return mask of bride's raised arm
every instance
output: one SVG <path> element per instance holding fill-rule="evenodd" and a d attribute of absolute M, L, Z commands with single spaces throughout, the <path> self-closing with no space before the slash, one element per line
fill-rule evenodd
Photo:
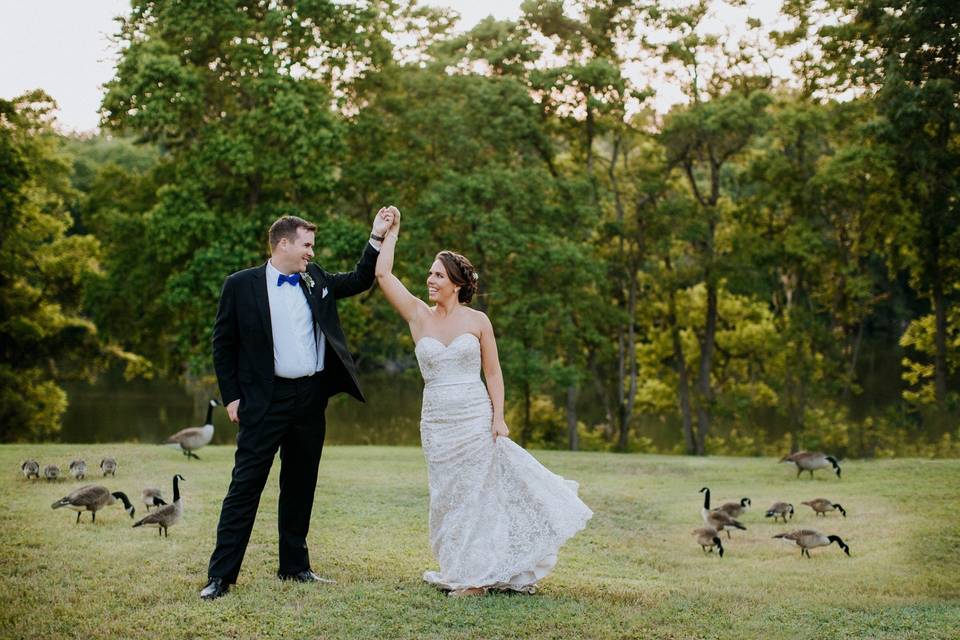
<path fill-rule="evenodd" d="M 394 224 L 389 230 L 381 246 L 375 269 L 375 277 L 385 297 L 406 322 L 410 323 L 416 316 L 418 309 L 427 305 L 425 303 L 410 293 L 399 279 L 392 272 L 395 250 L 398 239 L 400 224 L 400 213 L 394 207 Z"/>

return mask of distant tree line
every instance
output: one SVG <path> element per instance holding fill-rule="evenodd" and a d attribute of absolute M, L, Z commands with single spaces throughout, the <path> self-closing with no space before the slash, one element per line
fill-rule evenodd
<path fill-rule="evenodd" d="M 507 382 L 510 423 L 519 442 L 574 449 L 653 450 L 645 425 L 659 421 L 683 436 L 677 452 L 760 454 L 815 447 L 846 456 L 960 455 L 960 210 L 960 50 L 960 4 L 911 0 L 785 0 L 781 13 L 791 28 L 779 32 L 750 18 L 736 37 L 708 33 L 716 3 L 700 0 L 674 9 L 630 0 L 527 0 L 518 21 L 487 20 L 460 34 L 451 13 L 400 1 L 192 3 L 137 0 L 118 28 L 122 52 L 102 105 L 103 135 L 65 138 L 51 129 L 51 100 L 39 92 L 0 103 L 0 261 L 1 437 L 6 441 L 54 436 L 67 399 L 58 383 L 123 363 L 130 375 L 186 376 L 198 384 L 211 384 L 210 331 L 220 285 L 227 274 L 266 259 L 265 227 L 280 214 L 296 214 L 318 222 L 318 262 L 346 269 L 359 253 L 372 212 L 394 203 L 406 213 L 398 258 L 399 275 L 418 292 L 435 251 L 448 247 L 468 255 L 482 274 L 477 305 L 494 320 Z M 381 298 L 374 294 L 344 301 L 341 313 L 362 367 L 412 366 L 410 338 Z M 686 99 L 663 115 L 653 109 L 656 92 L 668 83 Z M 778 81 L 769 62 L 787 56 L 794 77 Z"/>

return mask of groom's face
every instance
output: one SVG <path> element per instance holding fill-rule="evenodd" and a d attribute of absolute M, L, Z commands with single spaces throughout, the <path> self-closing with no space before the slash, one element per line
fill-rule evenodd
<path fill-rule="evenodd" d="M 313 251 L 315 236 L 315 232 L 298 227 L 294 238 L 283 238 L 278 244 L 274 255 L 289 272 L 303 272 L 314 255 Z"/>

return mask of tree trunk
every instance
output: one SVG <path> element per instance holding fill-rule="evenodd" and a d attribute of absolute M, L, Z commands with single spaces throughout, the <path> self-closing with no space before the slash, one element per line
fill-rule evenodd
<path fill-rule="evenodd" d="M 947 382 L 946 311 L 945 307 L 942 281 L 938 271 L 934 275 L 932 292 L 935 320 L 935 396 L 938 412 L 942 414 L 945 409 L 947 392 Z"/>
<path fill-rule="evenodd" d="M 706 455 L 705 447 L 710 425 L 710 412 L 712 401 L 712 392 L 710 378 L 718 315 L 717 286 L 708 270 L 706 281 L 707 293 L 707 303 L 704 334 L 701 344 L 700 364 L 698 382 L 699 401 L 697 409 L 699 438 L 697 444 L 697 455 Z"/>
<path fill-rule="evenodd" d="M 577 392 L 577 387 L 575 383 L 571 383 L 567 388 L 567 397 L 566 410 L 568 429 L 568 435 L 569 449 L 575 452 L 579 447 L 579 442 L 577 426 L 577 412 L 576 408 Z"/>
<path fill-rule="evenodd" d="M 682 426 L 686 451 L 689 456 L 698 453 L 698 446 L 692 426 L 692 416 L 688 375 L 683 348 L 676 316 L 676 307 L 675 292 L 671 285 L 668 301 L 668 319 L 673 347 L 673 354 L 678 375 L 678 398 L 682 421 Z M 669 269 L 669 258 L 666 263 Z"/>
<path fill-rule="evenodd" d="M 520 434 L 520 446 L 526 448 L 528 442 L 531 423 L 531 392 L 529 383 L 523 383 L 524 411 L 523 423 Z"/>

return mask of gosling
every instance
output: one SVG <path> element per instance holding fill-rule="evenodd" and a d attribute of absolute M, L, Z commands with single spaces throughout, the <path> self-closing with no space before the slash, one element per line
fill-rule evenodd
<path fill-rule="evenodd" d="M 118 467 L 118 463 L 114 458 L 110 457 L 106 457 L 101 460 L 100 465 L 101 470 L 104 477 L 108 475 L 115 477 L 116 471 Z"/>
<path fill-rule="evenodd" d="M 136 510 L 127 497 L 123 492 L 111 492 L 105 487 L 97 485 L 87 485 L 74 491 L 52 504 L 52 510 L 66 507 L 77 511 L 77 519 L 75 524 L 79 524 L 82 512 L 87 511 L 91 512 L 92 516 L 91 522 L 95 522 L 96 512 L 105 507 L 114 504 L 117 499 L 122 500 L 125 510 L 132 519 Z"/>
<path fill-rule="evenodd" d="M 811 558 L 809 550 L 813 548 L 828 546 L 835 541 L 848 557 L 850 555 L 849 546 L 843 542 L 839 536 L 833 535 L 825 535 L 817 531 L 805 529 L 786 533 L 777 534 L 772 538 L 785 540 L 795 542 L 801 549 L 801 557 Z"/>
<path fill-rule="evenodd" d="M 808 471 L 812 480 L 814 470 L 825 469 L 832 466 L 837 477 L 841 478 L 841 470 L 840 466 L 835 458 L 820 452 L 810 452 L 803 451 L 785 456 L 779 461 L 782 463 L 786 462 L 793 463 L 797 466 L 797 477 L 798 479 L 803 471 Z"/>
<path fill-rule="evenodd" d="M 32 459 L 28 459 L 21 464 L 21 471 L 27 480 L 33 478 L 40 479 L 40 467 L 38 462 Z"/>
<path fill-rule="evenodd" d="M 702 548 L 705 553 L 708 552 L 712 553 L 715 546 L 718 550 L 719 556 L 722 558 L 724 554 L 724 549 L 720 538 L 716 529 L 712 527 L 701 527 L 703 528 L 694 529 L 692 533 L 694 535 L 697 542 Z"/>
<path fill-rule="evenodd" d="M 69 469 L 71 474 L 75 479 L 80 480 L 84 479 L 86 472 L 86 464 L 84 460 L 80 459 L 76 459 L 70 462 Z"/>
<path fill-rule="evenodd" d="M 818 498 L 808 501 L 802 501 L 801 504 L 811 507 L 817 516 L 826 516 L 826 514 L 835 510 L 839 510 L 844 518 L 847 515 L 845 509 L 839 504 L 823 498 Z"/>
<path fill-rule="evenodd" d="M 778 517 L 783 517 L 783 523 L 786 524 L 788 515 L 791 520 L 795 512 L 792 504 L 784 502 L 776 502 L 765 512 L 765 517 L 773 517 L 775 523 Z"/>

